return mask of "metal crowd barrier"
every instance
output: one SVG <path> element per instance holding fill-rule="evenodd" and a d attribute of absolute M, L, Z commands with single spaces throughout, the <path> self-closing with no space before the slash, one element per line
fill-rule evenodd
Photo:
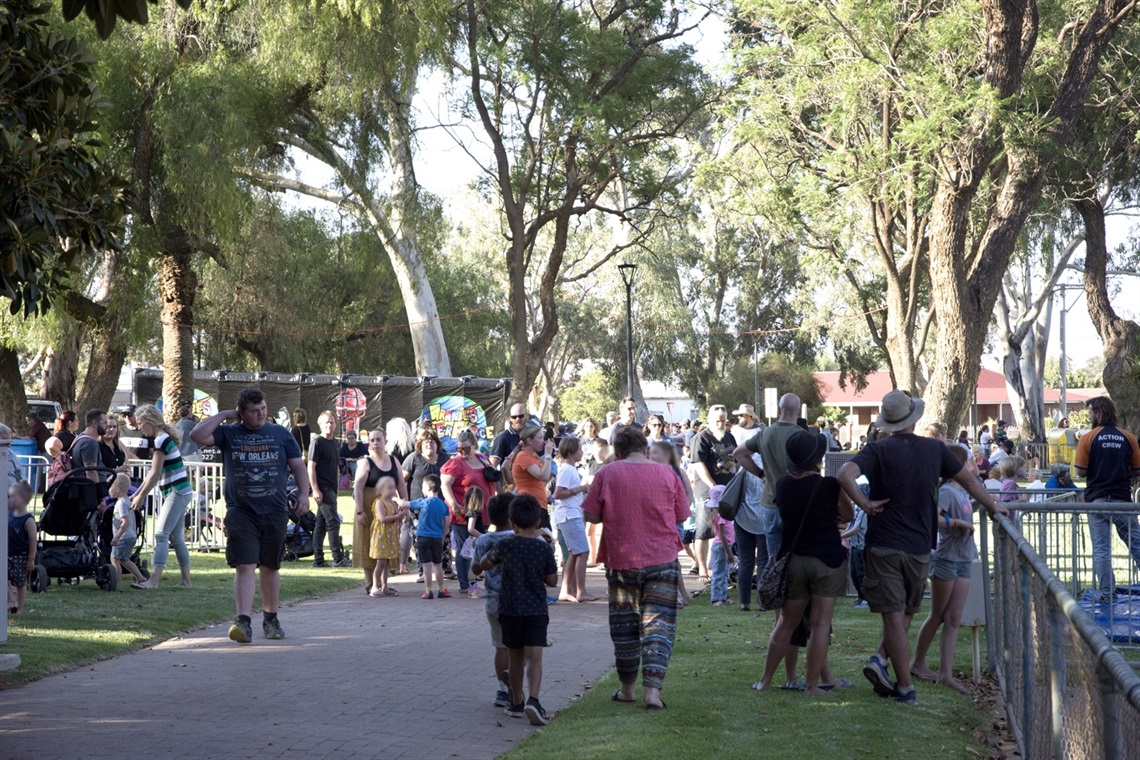
<path fill-rule="evenodd" d="M 993 521 L 992 574 L 993 596 L 987 614 L 988 664 L 1002 687 L 1010 726 L 1024 758 L 1110 758 L 1114 760 L 1140 757 L 1140 677 L 1021 533 L 1013 520 L 998 515 Z M 982 562 L 989 562 L 987 519 L 982 510 Z"/>
<path fill-rule="evenodd" d="M 205 552 L 219 551 L 224 548 L 222 521 L 224 514 L 223 486 L 224 482 L 222 463 L 208 463 L 185 460 L 194 497 L 187 513 L 185 534 L 187 546 Z M 144 548 L 153 548 L 157 520 L 163 498 L 159 488 L 155 487 L 147 497 L 146 520 L 143 533 Z M 151 460 L 129 459 L 128 464 L 132 481 L 138 483 L 145 479 L 151 464 Z"/>
<path fill-rule="evenodd" d="M 26 455 L 10 452 L 10 456 L 15 456 L 20 467 L 23 479 L 28 481 L 32 485 L 33 495 L 33 500 L 30 506 L 30 510 L 34 516 L 38 513 L 41 497 L 46 489 L 46 475 L 52 461 L 47 457 L 40 455 Z"/>

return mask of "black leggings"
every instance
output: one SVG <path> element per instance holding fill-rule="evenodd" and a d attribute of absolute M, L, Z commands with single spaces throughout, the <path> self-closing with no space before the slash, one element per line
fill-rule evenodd
<path fill-rule="evenodd" d="M 764 535 L 750 532 L 741 526 L 739 522 L 734 522 L 738 560 L 737 583 L 741 605 L 750 605 L 752 593 L 752 580 L 754 572 L 758 569 L 762 570 L 768 562 L 768 554 L 766 542 Z"/>

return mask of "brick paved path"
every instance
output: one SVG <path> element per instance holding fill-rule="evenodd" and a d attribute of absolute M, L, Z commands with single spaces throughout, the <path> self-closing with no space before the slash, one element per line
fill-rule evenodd
<path fill-rule="evenodd" d="M 229 624 L 197 632 L 160 645 L 0 693 L 0 758 L 222 758 L 229 760 L 248 758 L 493 758 L 536 730 L 524 719 L 510 719 L 490 703 L 495 693 L 489 636 L 481 599 L 420 600 L 420 586 L 398 575 L 399 598 L 369 599 L 360 589 L 297 604 L 280 611 L 287 638 L 273 643 L 260 638 L 260 616 L 254 616 L 255 643 L 241 647 L 225 638 Z M 550 607 L 552 647 L 545 652 L 542 702 L 550 714 L 563 708 L 613 665 L 604 601 L 577 605 L 561 603 Z M 604 577 L 590 571 L 590 592 L 604 599 Z"/>

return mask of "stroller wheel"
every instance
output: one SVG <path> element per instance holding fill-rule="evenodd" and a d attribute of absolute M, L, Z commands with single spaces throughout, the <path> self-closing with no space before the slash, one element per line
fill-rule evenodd
<path fill-rule="evenodd" d="M 36 564 L 34 572 L 30 574 L 28 581 L 29 589 L 34 593 L 41 593 L 46 591 L 50 585 L 50 581 L 45 566 Z"/>
<path fill-rule="evenodd" d="M 294 552 L 286 550 L 283 556 L 283 561 L 290 562 L 295 562 L 298 558 Z"/>
<path fill-rule="evenodd" d="M 96 579 L 99 586 L 105 591 L 112 592 L 116 591 L 118 586 L 118 575 L 113 565 L 109 563 L 101 566 Z"/>

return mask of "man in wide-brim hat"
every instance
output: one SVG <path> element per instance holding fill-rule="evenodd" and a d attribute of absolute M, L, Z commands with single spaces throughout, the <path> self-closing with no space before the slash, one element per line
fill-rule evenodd
<path fill-rule="evenodd" d="M 862 450 L 841 468 L 837 476 L 846 494 L 869 515 L 865 544 L 865 590 L 871 611 L 883 615 L 883 635 L 879 648 L 862 670 L 877 695 L 912 704 L 917 700 L 911 677 L 908 632 L 913 615 L 919 611 L 928 574 L 930 557 L 937 533 L 937 494 L 941 479 L 953 478 L 992 514 L 1008 512 L 963 467 L 942 440 L 916 436 L 913 430 L 924 413 L 924 402 L 896 389 L 885 395 L 874 425 L 888 435 Z M 855 480 L 865 474 L 870 484 L 869 496 L 864 494 Z M 897 682 L 890 679 L 888 659 L 894 665 Z"/>

